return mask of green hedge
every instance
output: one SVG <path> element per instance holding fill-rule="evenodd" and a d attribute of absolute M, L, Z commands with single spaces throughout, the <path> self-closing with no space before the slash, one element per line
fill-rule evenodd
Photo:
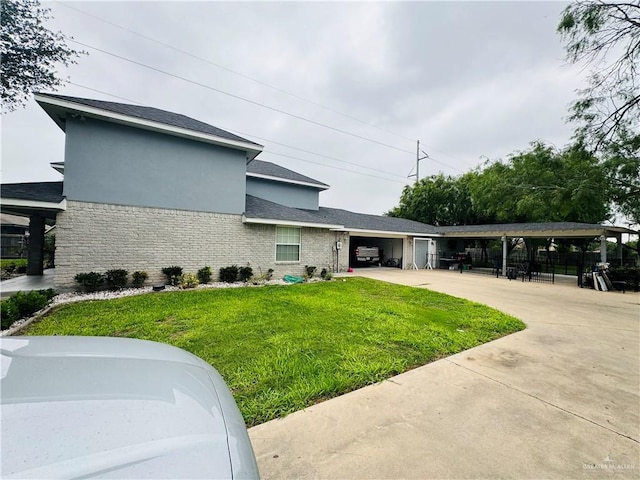
<path fill-rule="evenodd" d="M 52 288 L 46 290 L 42 290 L 26 292 L 18 292 L 0 303 L 1 327 L 3 330 L 8 328 L 18 320 L 28 317 L 45 307 L 56 294 Z"/>

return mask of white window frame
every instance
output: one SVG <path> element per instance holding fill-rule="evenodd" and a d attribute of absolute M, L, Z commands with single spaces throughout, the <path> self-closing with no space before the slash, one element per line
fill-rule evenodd
<path fill-rule="evenodd" d="M 274 255 L 276 264 L 299 264 L 301 260 L 302 229 L 301 227 L 290 226 L 284 225 L 276 226 L 275 233 L 275 248 Z M 278 260 L 277 253 L 278 247 L 279 245 L 298 246 L 298 260 Z M 283 229 L 298 230 L 298 243 L 278 243 L 278 233 L 279 229 Z"/>

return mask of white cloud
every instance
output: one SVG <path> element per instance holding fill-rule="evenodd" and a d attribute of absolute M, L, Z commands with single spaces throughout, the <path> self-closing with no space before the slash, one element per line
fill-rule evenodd
<path fill-rule="evenodd" d="M 229 72 L 81 14 L 58 3 L 49 3 L 56 18 L 52 25 L 80 41 L 219 89 L 408 151 L 403 152 L 287 116 L 94 51 L 79 60 L 78 65 L 60 71 L 73 82 L 159 108 L 182 113 L 217 126 L 266 138 L 257 140 L 267 147 L 264 158 L 333 185 L 321 198 L 325 205 L 378 214 L 396 205 L 406 176 L 415 164 L 415 139 L 420 138 L 431 157 L 450 166 L 428 161 L 421 163 L 422 176 L 442 170 L 451 175 L 475 166 L 482 154 L 493 158 L 527 146 L 530 141 L 543 138 L 560 146 L 570 140 L 571 128 L 563 122 L 566 109 L 585 74 L 565 66 L 563 48 L 555 29 L 563 3 L 386 2 L 368 3 L 77 2 L 70 5 L 302 97 L 354 116 L 381 129 L 368 126 Z M 64 157 L 64 135 L 33 101 L 27 109 L 4 116 L 2 128 L 2 182 L 59 179 L 48 163 Z M 361 165 L 350 165 L 281 147 L 270 141 L 288 144 Z M 72 85 L 59 93 L 117 101 L 109 97 Z M 385 180 L 320 166 L 317 162 L 389 179 Z M 302 160 L 279 157 L 268 152 L 286 153 Z"/>

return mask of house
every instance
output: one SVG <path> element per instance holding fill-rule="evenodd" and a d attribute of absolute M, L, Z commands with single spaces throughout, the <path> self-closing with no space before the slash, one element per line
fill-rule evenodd
<path fill-rule="evenodd" d="M 0 214 L 0 232 L 1 238 L 0 242 L 1 254 L 1 258 L 20 258 L 26 251 L 27 242 L 29 227 L 29 219 L 21 216 L 5 214 Z"/>
<path fill-rule="evenodd" d="M 381 247 L 386 257 L 401 259 L 404 267 L 412 266 L 412 243 L 415 238 L 426 238 L 435 233 L 433 226 L 403 219 L 361 214 L 320 206 L 320 193 L 330 188 L 327 184 L 258 158 L 263 146 L 189 117 L 149 107 L 48 94 L 36 94 L 36 101 L 65 134 L 64 162 L 56 162 L 51 165 L 65 176 L 62 182 L 2 185 L 3 210 L 30 208 L 31 223 L 55 216 L 57 233 L 55 284 L 57 288 L 73 287 L 76 273 L 119 268 L 148 271 L 152 283 L 163 280 L 161 268 L 177 264 L 187 272 L 194 272 L 207 264 L 216 271 L 222 266 L 250 264 L 257 273 L 273 269 L 275 275 L 302 274 L 306 264 L 337 271 L 348 269 L 351 249 L 359 243 Z"/>
<path fill-rule="evenodd" d="M 327 184 L 258 158 L 263 146 L 190 117 L 149 107 L 49 94 L 35 94 L 36 101 L 65 134 L 64 160 L 50 165 L 65 176 L 62 182 L 39 182 L 2 185 L 2 212 L 30 217 L 29 275 L 42 274 L 45 223 L 56 222 L 56 261 L 55 286 L 59 289 L 72 288 L 76 273 L 123 268 L 131 272 L 144 269 L 153 283 L 163 281 L 162 267 L 181 266 L 185 272 L 195 272 L 207 264 L 216 272 L 220 267 L 249 264 L 257 274 L 273 268 L 276 278 L 286 274 L 302 274 L 307 264 L 337 272 L 346 270 L 354 261 L 357 246 L 377 247 L 383 251 L 381 263 L 389 259 L 402 268 L 438 268 L 443 251 L 463 251 L 465 239 L 483 238 L 503 239 L 502 273 L 506 272 L 508 237 L 600 236 L 603 243 L 608 236 L 615 236 L 620 241 L 622 233 L 636 233 L 620 227 L 574 224 L 487 225 L 455 227 L 437 227 L 404 219 L 358 213 L 320 206 L 320 194 L 329 188 Z"/>

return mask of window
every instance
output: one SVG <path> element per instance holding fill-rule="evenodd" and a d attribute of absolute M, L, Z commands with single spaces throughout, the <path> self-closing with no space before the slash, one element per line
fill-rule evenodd
<path fill-rule="evenodd" d="M 301 229 L 294 227 L 276 227 L 276 262 L 300 262 L 300 249 Z"/>

